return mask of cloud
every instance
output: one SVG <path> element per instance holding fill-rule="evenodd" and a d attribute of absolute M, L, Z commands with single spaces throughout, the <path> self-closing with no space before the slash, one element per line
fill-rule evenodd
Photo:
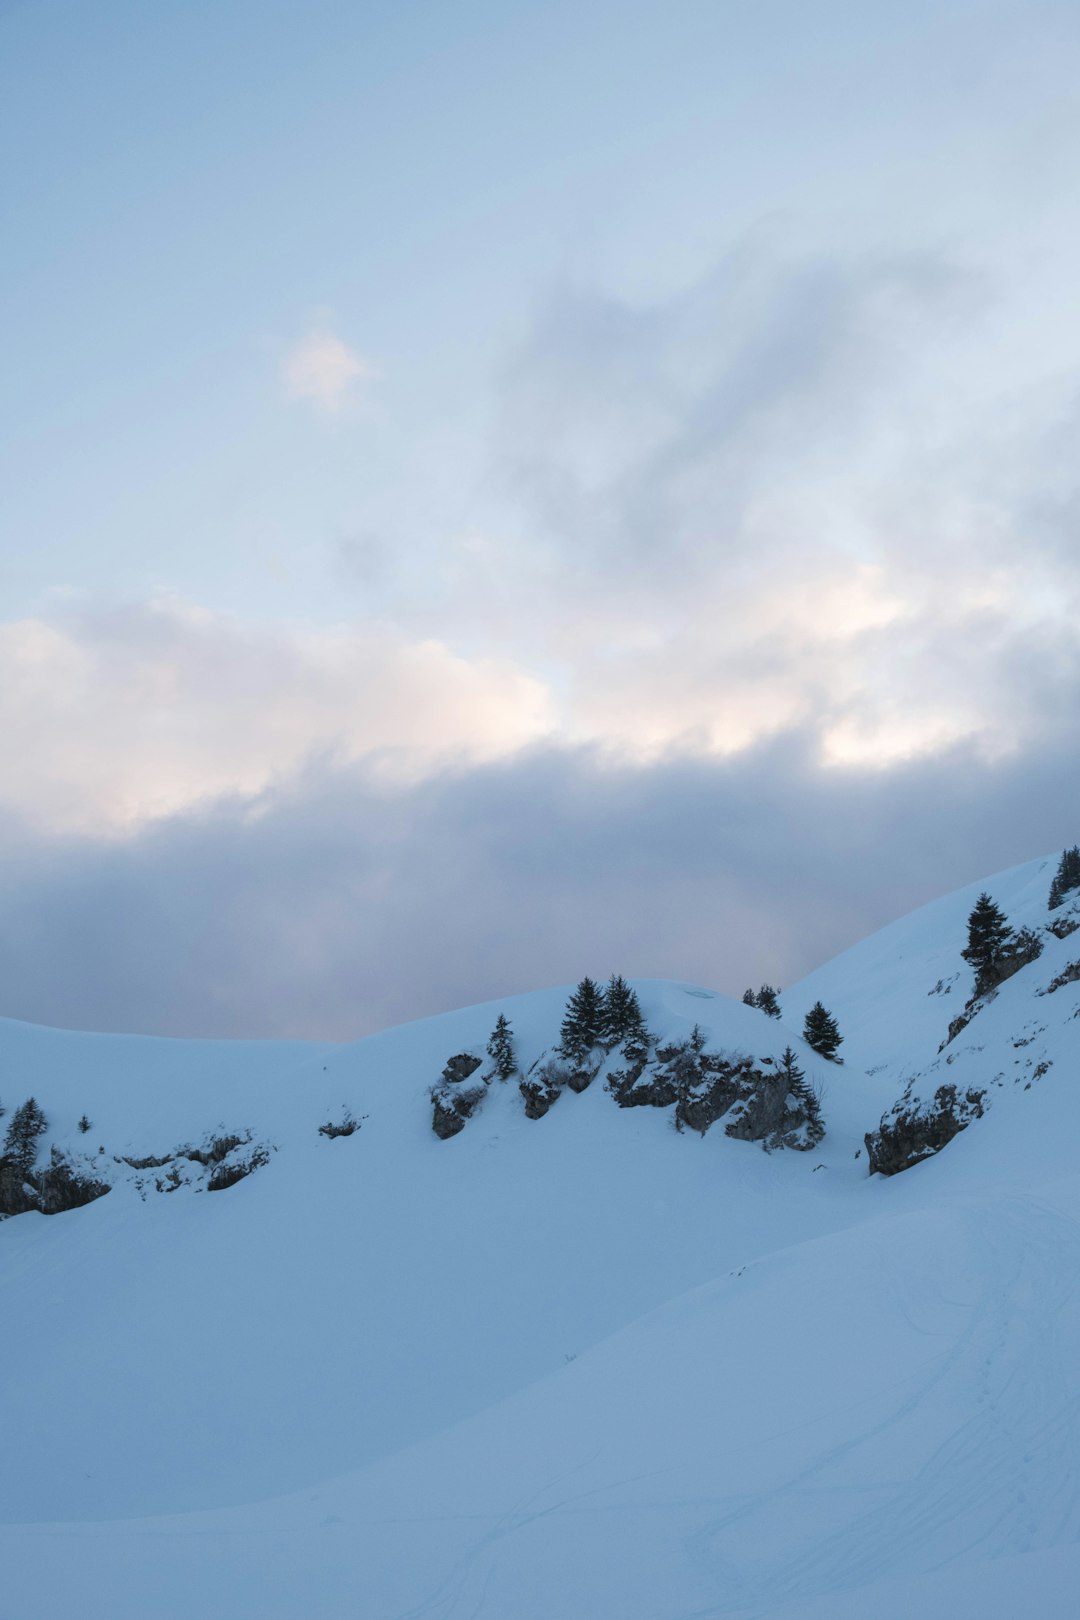
<path fill-rule="evenodd" d="M 515 627 L 517 656 L 541 656 L 560 665 L 567 732 L 647 758 L 674 747 L 723 756 L 792 726 L 816 730 L 821 761 L 877 767 L 965 742 L 989 754 L 1024 747 L 1059 676 L 1066 680 L 1080 649 L 1080 556 L 1069 539 L 1080 502 L 1080 475 L 1069 453 L 1080 399 L 1080 351 L 1049 376 L 1014 337 L 1030 319 L 1030 293 L 938 253 L 809 253 L 774 241 L 740 245 L 683 293 L 638 305 L 596 288 L 553 288 L 505 371 L 493 465 L 503 511 L 483 525 L 495 538 L 483 557 L 457 556 L 462 613 Z"/>
<path fill-rule="evenodd" d="M 374 368 L 332 332 L 320 329 L 311 332 L 293 347 L 283 360 L 282 380 L 287 399 L 309 401 L 326 412 L 332 413 L 341 410 L 347 402 L 352 386 L 362 379 L 370 379 L 376 375 Z"/>
<path fill-rule="evenodd" d="M 252 624 L 171 599 L 0 624 L 0 740 L 17 768 L 4 772 L 0 805 L 56 831 L 120 831 L 223 795 L 255 793 L 317 756 L 376 762 L 383 775 L 422 776 L 446 762 L 498 758 L 551 732 L 554 706 L 544 685 L 507 659 L 459 656 L 435 639 L 409 640 L 388 626 L 371 623 L 323 630 Z"/>
<path fill-rule="evenodd" d="M 814 736 L 795 730 L 729 759 L 672 758 L 649 766 L 616 765 L 593 749 L 547 748 L 410 783 L 386 781 L 366 766 L 314 762 L 259 793 L 149 824 L 128 839 L 43 838 L 9 815 L 0 844 L 0 1011 L 66 1025 L 184 1034 L 345 1037 L 467 1003 L 617 970 L 633 975 L 685 977 L 738 995 L 749 982 L 787 983 L 843 947 L 935 894 L 1075 841 L 1080 765 L 1068 730 L 1018 759 L 990 762 L 964 748 L 881 772 L 818 767 Z"/>

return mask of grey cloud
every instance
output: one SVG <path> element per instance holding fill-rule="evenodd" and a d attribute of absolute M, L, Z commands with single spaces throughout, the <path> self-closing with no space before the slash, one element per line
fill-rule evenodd
<path fill-rule="evenodd" d="M 647 568 L 650 557 L 706 572 L 737 550 L 750 507 L 771 480 L 805 477 L 808 460 L 836 457 L 849 462 L 859 442 L 895 407 L 898 388 L 949 323 L 970 322 L 988 296 L 981 277 L 934 254 L 869 255 L 858 258 L 784 256 L 763 245 L 745 244 L 688 291 L 661 304 L 636 308 L 590 288 L 553 290 L 526 340 L 507 369 L 497 456 L 502 481 L 555 541 L 565 543 L 571 566 L 616 556 L 623 569 Z"/>
<path fill-rule="evenodd" d="M 1080 766 L 1071 743 L 1049 739 L 1026 758 L 987 763 L 964 751 L 881 773 L 820 770 L 811 737 L 791 734 L 725 763 L 673 758 L 647 769 L 616 767 L 590 751 L 547 751 L 403 789 L 382 787 L 357 769 L 310 771 L 270 794 L 157 825 L 124 842 L 42 842 L 10 823 L 0 873 L 0 1008 L 10 1015 L 67 1025 L 186 1034 L 345 1037 L 461 1004 L 616 969 L 635 975 L 688 977 L 737 994 L 751 981 L 788 982 L 844 946 L 934 894 L 1074 840 Z"/>

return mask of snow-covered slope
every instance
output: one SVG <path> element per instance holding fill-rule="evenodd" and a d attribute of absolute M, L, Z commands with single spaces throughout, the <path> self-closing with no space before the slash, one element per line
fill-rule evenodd
<path fill-rule="evenodd" d="M 783 1023 L 691 985 L 639 984 L 648 1023 L 668 1043 L 700 1026 L 710 1049 L 776 1062 L 788 1042 L 821 1091 L 828 1135 L 811 1153 L 764 1152 L 754 1143 L 672 1130 L 669 1108 L 617 1108 L 598 1082 L 530 1121 L 514 1083 L 491 1082 L 481 1110 L 448 1142 L 433 1135 L 428 1090 L 452 1054 L 482 1049 L 499 1010 L 511 1017 L 523 1067 L 553 1043 L 568 992 L 555 990 L 432 1019 L 342 1047 L 125 1041 L 0 1024 L 0 1091 L 7 1109 L 33 1091 L 62 1150 L 108 1164 L 113 1191 L 82 1209 L 0 1221 L 0 1287 L 5 1315 L 2 1431 L 9 1465 L 0 1476 L 0 1617 L 73 1611 L 91 1620 L 328 1616 L 674 1620 L 692 1616 L 1014 1615 L 1071 1616 L 1080 1568 L 1078 1304 L 1080 1196 L 1071 1170 L 1080 1104 L 1070 1080 L 1080 1033 L 1074 985 L 1039 998 L 1077 940 L 1051 940 L 947 1048 L 1000 1067 L 1029 1052 L 1010 1043 L 1049 1003 L 1054 1064 L 1030 1090 L 1013 1085 L 938 1157 L 890 1180 L 867 1176 L 864 1140 L 910 1078 L 930 1070 L 971 977 L 958 955 L 976 892 L 987 887 L 1015 921 L 1042 927 L 1052 863 L 1035 863 L 920 911 L 785 993 Z M 166 1195 L 139 1163 L 218 1134 L 266 1145 L 269 1162 L 219 1195 L 197 1173 Z M 821 1061 L 798 1040 L 804 1010 L 820 996 L 846 1034 L 843 1067 Z M 355 1133 L 328 1139 L 318 1128 L 352 1114 Z"/>

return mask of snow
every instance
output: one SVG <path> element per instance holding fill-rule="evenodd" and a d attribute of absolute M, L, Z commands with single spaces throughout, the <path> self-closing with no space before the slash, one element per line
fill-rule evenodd
<path fill-rule="evenodd" d="M 694 985 L 638 983 L 649 1024 L 670 1040 L 701 1024 L 711 1048 L 777 1059 L 788 1041 L 822 1092 L 828 1136 L 805 1155 L 672 1130 L 668 1110 L 618 1109 L 597 1083 L 529 1122 L 514 1084 L 492 1083 L 480 1112 L 449 1142 L 434 1138 L 427 1092 L 451 1054 L 481 1050 L 501 1010 L 528 1065 L 556 1038 L 568 986 L 416 1023 L 347 1046 L 193 1043 L 80 1035 L 0 1022 L 1 1093 L 8 1111 L 33 1091 L 65 1150 L 103 1149 L 115 1190 L 77 1212 L 0 1221 L 0 1284 L 5 1310 L 0 1537 L 0 1615 L 75 1612 L 87 1620 L 282 1617 L 472 1620 L 703 1620 L 703 1616 L 783 1617 L 1072 1615 L 1080 1576 L 1079 1192 L 1074 1167 L 1080 1108 L 1074 1089 L 1080 984 L 1038 994 L 1080 951 L 1080 937 L 1051 941 L 939 1056 L 937 1049 L 971 984 L 959 954 L 968 910 L 985 887 L 1017 923 L 1044 926 L 1052 862 L 1034 862 L 924 908 L 785 991 L 783 1023 Z M 893 1179 L 867 1178 L 863 1138 L 904 1088 L 1002 1075 L 987 1114 L 933 1159 Z M 112 1156 L 159 1154 L 215 1131 L 245 1131 L 274 1149 L 265 1167 L 220 1195 L 193 1185 L 160 1195 Z M 820 996 L 845 1033 L 842 1067 L 820 1060 L 799 1041 L 803 1013 Z M 317 1129 L 347 1108 L 363 1123 L 353 1136 L 327 1140 Z"/>

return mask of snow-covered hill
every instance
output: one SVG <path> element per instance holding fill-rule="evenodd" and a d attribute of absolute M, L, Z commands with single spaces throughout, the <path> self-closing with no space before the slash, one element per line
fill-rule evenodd
<path fill-rule="evenodd" d="M 1080 983 L 1039 995 L 1080 953 L 1079 939 L 1052 937 L 939 1054 L 972 977 L 959 955 L 975 895 L 986 887 L 1015 923 L 1045 930 L 1052 862 L 1035 862 L 922 909 L 785 992 L 782 1022 L 693 985 L 638 984 L 648 1025 L 667 1048 L 690 1039 L 769 1077 L 789 1044 L 820 1095 L 828 1134 L 811 1152 L 769 1151 L 724 1131 L 673 1130 L 674 1106 L 617 1107 L 603 1076 L 530 1120 L 516 1083 L 493 1080 L 460 1134 L 436 1137 L 429 1091 L 452 1056 L 482 1051 L 499 1011 L 511 1019 L 521 1068 L 533 1068 L 557 1037 L 566 988 L 423 1021 L 347 1046 L 191 1043 L 85 1036 L 0 1022 L 0 1095 L 8 1110 L 33 1093 L 51 1122 L 40 1148 L 95 1167 L 113 1190 L 78 1210 L 0 1221 L 0 1291 L 5 1313 L 2 1433 L 9 1465 L 0 1476 L 0 1617 L 75 1612 L 89 1620 L 280 1617 L 689 1620 L 689 1616 L 1072 1615 L 1080 1569 L 1079 1404 L 1080 1197 L 1073 1172 Z M 931 1098 L 943 1074 L 988 1087 L 992 1105 L 939 1155 L 900 1176 L 868 1176 L 864 1140 L 904 1091 Z M 799 1038 L 805 1011 L 820 997 L 845 1033 L 842 1067 L 819 1059 Z M 266 1160 L 220 1193 L 207 1190 L 216 1167 Z M 351 1135 L 320 1134 L 353 1119 Z"/>

